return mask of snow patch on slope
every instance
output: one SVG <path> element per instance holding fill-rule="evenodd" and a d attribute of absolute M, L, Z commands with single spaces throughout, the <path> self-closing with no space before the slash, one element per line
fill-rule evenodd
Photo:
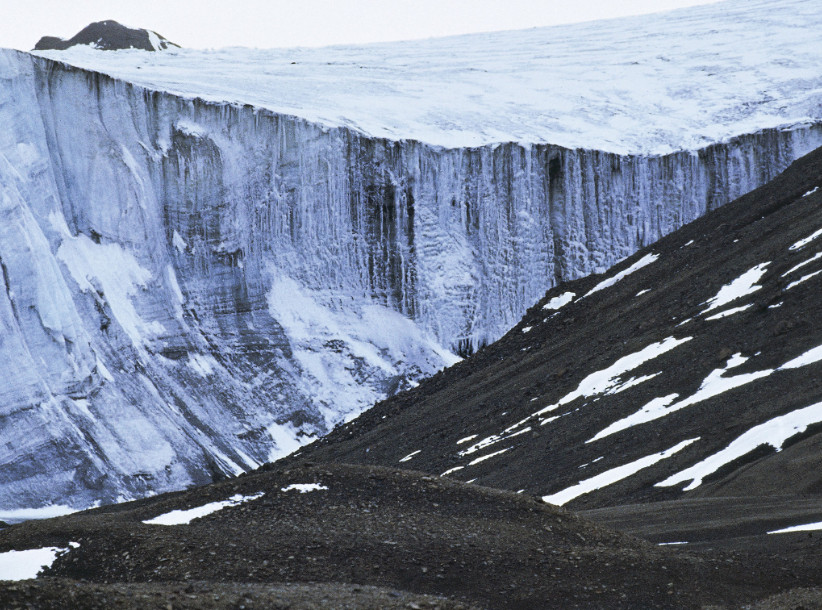
<path fill-rule="evenodd" d="M 727 285 L 721 287 L 717 294 L 705 303 L 708 307 L 702 312 L 705 313 L 724 306 L 731 302 L 755 292 L 763 287 L 757 283 L 765 273 L 767 268 L 770 263 L 762 263 L 747 271 Z"/>
<path fill-rule="evenodd" d="M 571 292 L 564 292 L 564 293 L 549 300 L 542 308 L 544 310 L 558 310 L 574 300 L 575 293 Z"/>
<path fill-rule="evenodd" d="M 799 368 L 822 361 L 822 345 L 809 350 L 775 369 L 767 369 L 730 377 L 724 376 L 728 371 L 745 363 L 749 359 L 738 353 L 733 355 L 722 369 L 715 369 L 705 378 L 700 387 L 694 394 L 677 402 L 673 402 L 679 395 L 674 394 L 654 399 L 633 414 L 615 422 L 598 433 L 586 442 L 590 443 L 620 431 L 667 416 L 675 412 L 760 379 L 767 377 L 775 372 Z"/>
<path fill-rule="evenodd" d="M 673 394 L 660 398 L 655 398 L 635 413 L 612 424 L 587 441 L 592 442 L 628 428 L 655 420 L 733 389 L 769 375 L 775 371 L 771 369 L 729 377 L 724 377 L 728 371 L 745 363 L 748 359 L 737 353 L 730 358 L 724 368 L 714 370 L 705 378 L 700 387 L 694 394 L 678 402 L 672 402 L 679 395 Z"/>
<path fill-rule="evenodd" d="M 789 533 L 822 530 L 822 522 L 816 522 L 818 523 L 803 524 L 784 528 L 767 532 L 769 534 L 776 534 Z"/>
<path fill-rule="evenodd" d="M 781 450 L 786 440 L 805 431 L 810 425 L 822 422 L 822 403 L 817 403 L 808 407 L 774 418 L 752 428 L 729 444 L 726 448 L 708 457 L 688 468 L 656 484 L 657 487 L 673 486 L 687 481 L 691 482 L 682 490 L 689 491 L 701 485 L 704 479 L 726 464 L 749 453 L 761 445 L 770 445 L 777 451 Z"/>
<path fill-rule="evenodd" d="M 805 282 L 822 273 L 822 270 L 818 270 L 816 271 L 805 275 L 799 279 L 787 285 L 785 289 L 789 290 Z"/>
<path fill-rule="evenodd" d="M 737 313 L 740 313 L 749 309 L 754 305 L 751 304 L 747 304 L 742 306 L 732 308 L 720 312 L 711 316 L 705 318 L 706 321 L 711 321 L 720 319 L 731 316 Z"/>
<path fill-rule="evenodd" d="M 811 258 L 799 263 L 781 275 L 784 278 L 801 268 L 821 258 L 822 258 L 822 252 L 818 252 Z"/>
<path fill-rule="evenodd" d="M 660 356 L 691 340 L 692 336 L 679 339 L 669 337 L 661 341 L 649 345 L 639 351 L 620 358 L 613 364 L 605 369 L 590 374 L 582 380 L 576 389 L 562 398 L 556 403 L 545 407 L 536 412 L 531 416 L 540 416 L 556 409 L 578 398 L 588 397 L 605 393 L 614 394 L 633 386 L 642 381 L 648 380 L 656 375 L 650 375 L 637 378 L 632 378 L 621 383 L 618 381 L 622 376 L 643 364 Z"/>
<path fill-rule="evenodd" d="M 634 263 L 628 268 L 603 281 L 598 284 L 585 295 L 586 298 L 599 291 L 614 285 L 622 279 L 659 259 L 659 255 L 651 253 L 646 255 Z"/>
<path fill-rule="evenodd" d="M 32 579 L 36 578 L 40 571 L 51 566 L 58 556 L 70 551 L 71 548 L 77 548 L 80 544 L 72 542 L 68 548 L 48 547 L 18 551 L 11 551 L 0 553 L 0 580 L 13 581 Z"/>
<path fill-rule="evenodd" d="M 544 502 L 561 506 L 580 496 L 602 488 L 634 475 L 641 470 L 649 467 L 677 453 L 699 439 L 699 437 L 683 441 L 668 449 L 658 453 L 643 457 L 630 463 L 612 469 L 578 483 L 559 492 L 541 497 Z"/>
<path fill-rule="evenodd" d="M 214 513 L 228 507 L 233 507 L 263 497 L 264 492 L 258 492 L 258 493 L 246 496 L 239 494 L 233 495 L 228 500 L 213 502 L 190 509 L 170 511 L 148 520 L 144 520 L 143 523 L 151 525 L 163 525 L 167 526 L 178 525 L 185 525 L 189 524 L 194 520 Z"/>
<path fill-rule="evenodd" d="M 556 403 L 543 408 L 508 427 L 501 432 L 484 438 L 458 453 L 461 458 L 504 440 L 507 440 L 530 431 L 532 427 L 525 424 L 579 398 L 588 398 L 603 394 L 615 394 L 655 377 L 658 373 L 636 377 L 621 381 L 622 376 L 646 362 L 652 360 L 692 339 L 692 336 L 679 339 L 670 336 L 662 341 L 647 346 L 641 350 L 618 359 L 615 363 L 603 370 L 590 374 L 581 381 L 576 390 L 567 394 Z M 550 417 L 539 420 L 541 425 L 554 421 L 558 417 Z M 472 436 L 462 440 L 460 443 L 476 437 Z"/>
<path fill-rule="evenodd" d="M 820 237 L 822 234 L 822 229 L 819 229 L 809 236 L 798 241 L 789 247 L 789 251 L 795 251 L 803 248 Z"/>
<path fill-rule="evenodd" d="M 282 492 L 296 491 L 302 494 L 311 492 L 316 491 L 328 490 L 328 487 L 321 484 L 315 483 L 305 483 L 303 484 L 291 484 L 285 487 L 281 488 Z"/>

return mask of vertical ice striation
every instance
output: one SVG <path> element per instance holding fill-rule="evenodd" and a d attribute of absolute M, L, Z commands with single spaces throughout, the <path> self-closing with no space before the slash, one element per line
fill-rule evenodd
<path fill-rule="evenodd" d="M 704 149 L 661 156 L 631 156 L 546 145 L 503 144 L 449 150 L 413 141 L 390 141 L 246 106 L 212 104 L 148 90 L 108 77 L 17 52 L 0 51 L 0 262 L 4 283 L 0 288 L 0 352 L 5 383 L 0 392 L 0 507 L 115 501 L 244 471 L 284 453 L 373 403 L 454 361 L 451 352 L 497 339 L 554 283 L 599 271 L 681 225 L 769 180 L 795 158 L 822 144 L 822 127 L 816 124 L 749 134 Z"/>

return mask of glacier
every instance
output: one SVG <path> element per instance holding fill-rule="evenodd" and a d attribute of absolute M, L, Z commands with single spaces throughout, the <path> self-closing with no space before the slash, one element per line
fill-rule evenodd
<path fill-rule="evenodd" d="M 81 49 L 63 54 L 0 51 L 0 258 L 4 284 L 0 289 L 0 353 L 5 381 L 0 394 L 0 508 L 7 510 L 54 505 L 85 506 L 139 497 L 240 473 L 287 453 L 393 392 L 404 389 L 507 331 L 548 288 L 564 280 L 599 272 L 663 235 L 768 181 L 795 159 L 822 144 L 822 78 L 818 44 L 798 55 L 789 43 L 803 37 L 790 29 L 794 13 L 822 23 L 822 11 L 809 2 L 784 0 L 782 11 L 752 11 L 751 19 L 770 18 L 788 46 L 762 63 L 771 69 L 791 50 L 794 70 L 762 69 L 774 86 L 795 92 L 770 103 L 739 102 L 733 115 L 692 112 L 693 100 L 674 87 L 665 99 L 682 101 L 688 117 L 707 115 L 700 138 L 685 141 L 653 127 L 617 141 L 618 111 L 607 98 L 586 115 L 591 124 L 574 131 L 539 130 L 542 114 L 524 104 L 534 118 L 512 116 L 533 133 L 506 131 L 500 106 L 477 107 L 461 125 L 453 108 L 404 105 L 414 121 L 381 131 L 357 110 L 375 86 L 368 76 L 352 76 L 324 98 L 329 108 L 310 107 L 310 85 L 286 107 L 272 98 L 281 72 L 259 70 L 277 51 L 102 53 Z M 483 49 L 490 34 L 417 45 Z M 501 34 L 503 47 L 510 36 L 556 38 L 557 28 Z M 740 19 L 701 10 L 719 31 Z M 671 113 L 671 130 L 686 133 L 688 126 Z M 336 103 L 350 119 L 326 119 Z M 220 81 L 218 66 L 245 81 Z M 602 119 L 602 134 L 581 144 Z M 374 45 L 374 57 L 385 58 L 386 45 Z M 220 95 L 223 87 L 243 99 Z"/>

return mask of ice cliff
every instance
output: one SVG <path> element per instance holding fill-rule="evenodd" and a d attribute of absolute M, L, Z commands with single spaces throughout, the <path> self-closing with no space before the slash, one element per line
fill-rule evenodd
<path fill-rule="evenodd" d="M 822 144 L 822 122 L 796 119 L 696 148 L 650 153 L 508 141 L 455 148 L 302 118 L 258 105 L 211 102 L 25 53 L 0 51 L 0 262 L 4 283 L 0 288 L 0 372 L 0 508 L 116 501 L 236 474 L 285 453 L 373 403 L 454 361 L 454 353 L 497 338 L 556 282 L 599 271 L 681 225 L 771 179 L 791 161 Z M 146 61 L 127 53 L 113 65 Z"/>

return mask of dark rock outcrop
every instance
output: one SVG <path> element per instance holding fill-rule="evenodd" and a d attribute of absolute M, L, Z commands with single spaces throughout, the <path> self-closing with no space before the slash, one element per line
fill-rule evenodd
<path fill-rule="evenodd" d="M 91 23 L 71 38 L 67 40 L 51 36 L 44 36 L 35 45 L 34 50 L 64 50 L 77 45 L 90 45 L 102 50 L 140 49 L 148 51 L 156 51 L 179 46 L 153 31 L 139 28 L 129 28 L 113 20 L 104 21 Z"/>

